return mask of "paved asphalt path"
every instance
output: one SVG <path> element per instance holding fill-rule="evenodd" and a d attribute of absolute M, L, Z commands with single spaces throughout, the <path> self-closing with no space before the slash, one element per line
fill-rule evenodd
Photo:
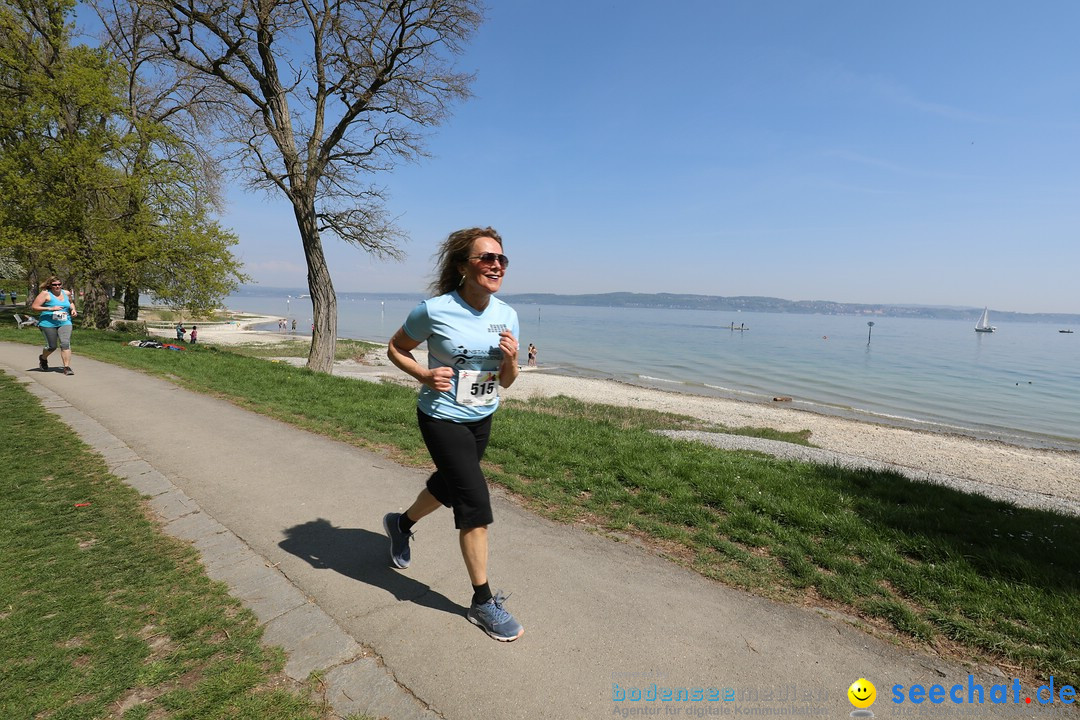
<path fill-rule="evenodd" d="M 654 714 L 685 717 L 726 715 L 846 717 L 854 710 L 847 697 L 848 686 L 864 676 L 877 686 L 876 717 L 949 717 L 962 709 L 979 717 L 1062 717 L 1075 706 L 1022 704 L 1035 688 L 1023 688 L 1021 704 L 989 704 L 992 685 L 1013 683 L 994 669 L 961 667 L 935 656 L 901 649 L 854 628 L 847 618 L 817 609 L 778 604 L 711 582 L 633 543 L 538 518 L 495 491 L 490 568 L 492 587 L 512 593 L 507 606 L 525 626 L 525 636 L 509 645 L 493 641 L 464 618 L 471 593 L 449 510 L 442 510 L 419 523 L 409 570 L 390 569 L 381 519 L 385 512 L 405 509 L 422 486 L 426 473 L 145 375 L 81 357 L 75 348 L 74 376 L 38 371 L 34 347 L 0 342 L 0 370 L 19 379 L 107 460 L 114 473 L 144 492 L 168 532 L 197 546 L 208 572 L 252 608 L 266 628 L 266 642 L 283 646 L 290 657 L 285 671 L 298 679 L 320 670 L 336 711 L 392 718 L 594 718 Z M 963 684 L 966 702 L 969 671 L 986 690 L 986 705 L 893 705 L 892 686 Z M 649 695 L 653 688 L 731 690 L 733 700 L 636 701 L 636 691 Z"/>

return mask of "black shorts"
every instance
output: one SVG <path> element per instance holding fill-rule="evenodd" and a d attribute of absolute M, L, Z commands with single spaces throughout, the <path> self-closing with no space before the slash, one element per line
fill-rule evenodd
<path fill-rule="evenodd" d="M 488 485 L 479 465 L 489 440 L 492 416 L 479 421 L 462 423 L 433 418 L 417 409 L 419 428 L 437 470 L 429 478 L 426 485 L 429 492 L 442 504 L 453 509 L 456 529 L 468 529 L 487 526 L 493 522 Z"/>

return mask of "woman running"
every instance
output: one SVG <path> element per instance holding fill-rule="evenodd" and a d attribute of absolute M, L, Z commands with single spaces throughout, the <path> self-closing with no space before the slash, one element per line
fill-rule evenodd
<path fill-rule="evenodd" d="M 49 368 L 47 358 L 60 346 L 64 375 L 74 375 L 70 365 L 71 356 L 70 343 L 72 328 L 72 318 L 78 315 L 69 291 L 62 289 L 62 282 L 53 275 L 41 285 L 41 290 L 32 304 L 31 309 L 39 313 L 38 325 L 45 337 L 46 345 L 39 357 L 39 368 L 46 372 Z"/>
<path fill-rule="evenodd" d="M 504 607 L 504 595 L 490 591 L 487 573 L 488 549 L 487 527 L 493 520 L 489 491 L 480 464 L 488 441 L 492 417 L 499 403 L 499 387 L 510 387 L 520 372 L 517 364 L 519 323 L 515 310 L 495 297 L 509 264 L 499 234 L 491 227 L 460 230 L 451 234 L 440 247 L 437 278 L 430 288 L 434 295 L 413 310 L 388 344 L 388 357 L 394 364 L 421 383 L 417 414 L 420 431 L 437 469 L 406 513 L 388 513 L 382 521 L 390 542 L 391 563 L 398 568 L 407 568 L 411 560 L 409 542 L 414 524 L 443 505 L 452 508 L 461 550 L 474 593 L 467 618 L 495 639 L 508 642 L 518 639 L 525 630 Z M 426 341 L 428 352 L 428 367 L 421 367 L 411 352 Z"/>

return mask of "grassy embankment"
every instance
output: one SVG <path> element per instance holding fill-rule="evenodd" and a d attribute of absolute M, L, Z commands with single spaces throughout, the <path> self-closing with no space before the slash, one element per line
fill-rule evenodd
<path fill-rule="evenodd" d="M 849 470 L 774 459 L 747 452 L 728 452 L 654 435 L 653 428 L 700 428 L 700 422 L 690 418 L 558 399 L 508 403 L 500 414 L 486 460 L 488 475 L 537 511 L 563 521 L 582 519 L 607 531 L 644 537 L 675 559 L 710 577 L 774 598 L 840 609 L 858 617 L 867 628 L 893 636 L 897 642 L 926 643 L 944 654 L 995 662 L 1019 677 L 1054 675 L 1057 683 L 1079 684 L 1080 669 L 1080 519 L 1024 509 L 943 488 L 910 482 L 896 474 Z M 124 346 L 119 337 L 79 330 L 76 352 L 135 368 L 347 442 L 384 451 L 403 463 L 428 462 L 415 426 L 413 389 L 320 375 L 205 346 L 183 353 L 140 350 Z M 18 337 L 14 331 L 0 331 L 0 340 Z"/>
<path fill-rule="evenodd" d="M 11 377 L 0 373 L 0 401 L 6 430 L 0 448 L 0 492 L 4 497 L 5 515 L 0 527 L 0 667 L 4 667 L 0 693 L 0 717 L 13 720 L 35 718 L 121 718 L 128 720 L 162 717 L 179 719 L 322 720 L 333 716 L 320 698 L 318 677 L 299 687 L 280 672 L 284 661 L 280 652 L 260 645 L 262 631 L 253 615 L 205 575 L 193 549 L 162 534 L 148 517 L 137 493 L 109 474 L 101 457 L 89 451 L 57 417 L 43 411 L 38 401 Z"/>

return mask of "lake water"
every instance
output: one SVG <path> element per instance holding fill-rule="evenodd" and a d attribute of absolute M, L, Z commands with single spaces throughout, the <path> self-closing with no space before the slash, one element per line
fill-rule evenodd
<path fill-rule="evenodd" d="M 1016 443 L 1080 450 L 1080 334 L 1061 334 L 1056 326 L 1034 323 L 998 324 L 997 333 L 976 333 L 967 321 L 875 317 L 872 330 L 865 317 L 600 307 L 518 305 L 522 348 L 531 342 L 538 346 L 540 366 L 553 372 L 611 379 L 674 391 L 769 402 L 776 396 L 791 397 L 793 407 L 871 420 L 997 438 Z M 420 299 L 339 294 L 339 336 L 385 342 Z M 243 294 L 227 299 L 230 309 L 297 317 L 300 330 L 310 328 L 311 300 Z"/>

